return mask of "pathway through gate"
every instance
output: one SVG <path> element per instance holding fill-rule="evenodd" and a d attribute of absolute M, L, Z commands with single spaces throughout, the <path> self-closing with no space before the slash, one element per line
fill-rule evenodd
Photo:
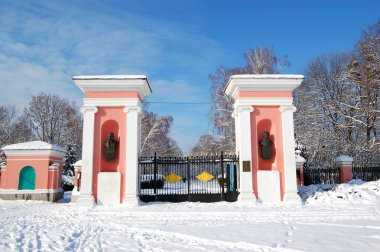
<path fill-rule="evenodd" d="M 159 156 L 147 157 L 141 157 L 139 160 L 139 199 L 145 202 L 156 201 L 168 201 L 172 202 L 195 201 L 206 202 L 229 201 L 236 201 L 238 196 L 237 185 L 237 173 L 239 160 L 237 155 L 225 155 L 222 151 L 220 155 L 200 156 L 158 157 Z"/>

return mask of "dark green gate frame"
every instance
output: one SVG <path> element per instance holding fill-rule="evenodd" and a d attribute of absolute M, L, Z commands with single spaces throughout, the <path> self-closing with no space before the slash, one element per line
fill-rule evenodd
<path fill-rule="evenodd" d="M 19 177 L 19 181 L 18 190 L 35 190 L 36 173 L 34 168 L 30 166 L 24 166 L 20 172 Z"/>

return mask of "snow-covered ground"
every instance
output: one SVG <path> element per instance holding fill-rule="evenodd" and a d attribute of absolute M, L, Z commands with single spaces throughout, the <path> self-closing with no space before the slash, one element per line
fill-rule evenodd
<path fill-rule="evenodd" d="M 31 201 L 0 201 L 0 251 L 219 251 L 369 251 L 380 251 L 380 181 L 365 183 L 357 181 L 333 187 L 318 185 L 299 188 L 305 204 L 301 206 L 230 203 L 225 202 L 215 203 L 152 203 L 134 207 L 121 206 L 113 207 L 98 206 L 90 209 L 79 208 L 65 200 L 60 203 L 54 203 Z"/>

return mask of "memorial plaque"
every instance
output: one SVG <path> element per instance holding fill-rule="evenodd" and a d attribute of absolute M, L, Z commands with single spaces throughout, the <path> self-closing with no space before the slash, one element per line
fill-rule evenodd
<path fill-rule="evenodd" d="M 250 161 L 243 161 L 243 172 L 251 172 L 251 168 Z"/>

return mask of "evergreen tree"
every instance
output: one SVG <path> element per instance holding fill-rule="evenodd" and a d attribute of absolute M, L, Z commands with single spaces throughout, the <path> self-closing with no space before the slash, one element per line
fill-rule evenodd
<path fill-rule="evenodd" d="M 76 145 L 70 144 L 69 143 L 66 147 L 66 153 L 64 157 L 63 170 L 63 175 L 72 176 L 74 176 L 74 168 L 73 164 L 78 160 L 75 146 Z"/>

